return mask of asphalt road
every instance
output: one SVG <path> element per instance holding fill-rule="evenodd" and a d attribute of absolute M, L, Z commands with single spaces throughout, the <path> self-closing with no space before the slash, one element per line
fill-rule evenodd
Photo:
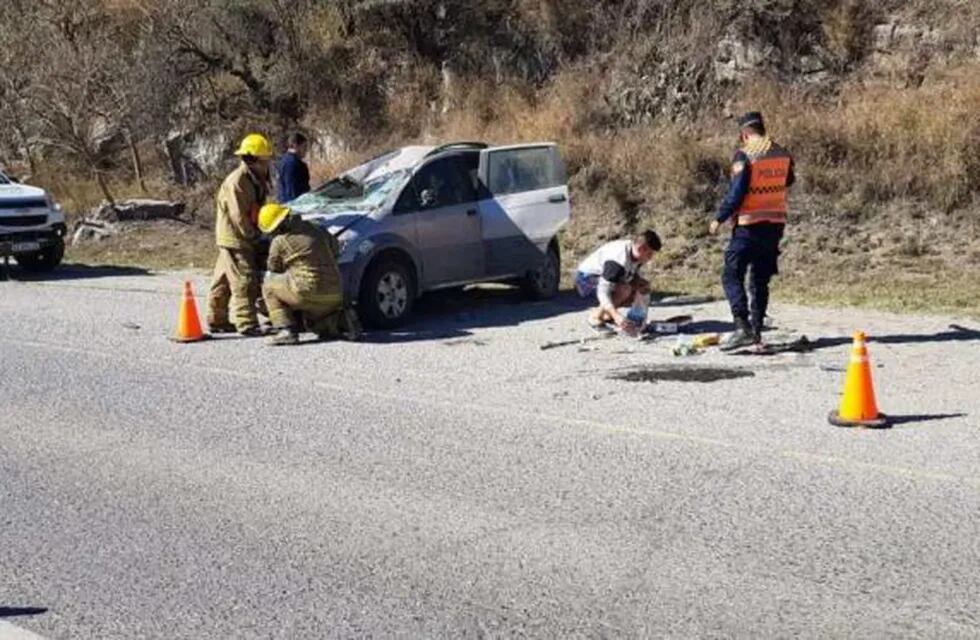
<path fill-rule="evenodd" d="M 823 340 L 813 353 L 747 358 L 716 353 L 675 359 L 666 340 L 646 345 L 620 338 L 541 351 L 544 342 L 587 336 L 582 307 L 568 299 L 530 305 L 500 290 L 469 292 L 429 300 L 416 323 L 399 333 L 374 335 L 364 344 L 312 343 L 286 350 L 234 337 L 191 345 L 171 344 L 182 277 L 69 268 L 52 282 L 0 282 L 0 639 L 22 630 L 50 638 L 617 637 L 886 637 L 980 638 L 980 335 L 971 321 L 773 305 L 777 324 Z M 867 330 L 881 409 L 898 418 L 888 431 L 844 430 L 828 426 L 825 416 L 838 402 L 851 331 Z M 628 382 L 615 376 L 648 367 L 700 377 L 710 368 L 752 375 L 712 382 Z M 702 329 L 723 328 L 724 304 L 658 309 L 657 316 L 692 312 Z"/>

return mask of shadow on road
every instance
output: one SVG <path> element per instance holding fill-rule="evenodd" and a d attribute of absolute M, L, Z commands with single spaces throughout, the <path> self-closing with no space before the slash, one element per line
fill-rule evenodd
<path fill-rule="evenodd" d="M 980 331 L 955 324 L 950 324 L 949 330 L 930 334 L 918 334 L 868 335 L 866 340 L 870 343 L 893 344 L 907 344 L 980 341 Z M 853 343 L 853 338 L 849 336 L 845 337 L 825 337 L 814 340 L 812 344 L 814 350 L 840 346 Z"/>
<path fill-rule="evenodd" d="M 23 616 L 32 616 L 46 613 L 49 609 L 41 607 L 12 607 L 0 606 L 0 618 Z"/>
<path fill-rule="evenodd" d="M 910 415 L 889 415 L 888 418 L 893 426 L 943 420 L 965 417 L 969 414 L 958 412 L 956 413 L 932 414 Z"/>
<path fill-rule="evenodd" d="M 64 264 L 53 271 L 46 273 L 32 273 L 21 269 L 15 265 L 11 265 L 6 274 L 6 279 L 27 282 L 51 282 L 81 280 L 128 276 L 143 276 L 150 275 L 150 271 L 145 268 L 107 265 L 103 266 L 93 266 L 78 264 Z M 4 269 L 0 264 L 0 281 L 4 280 Z"/>
<path fill-rule="evenodd" d="M 385 344 L 463 338 L 473 335 L 471 329 L 514 326 L 527 322 L 550 318 L 587 309 L 592 304 L 590 300 L 580 298 L 573 292 L 562 292 L 553 299 L 545 301 L 529 300 L 518 288 L 492 287 L 475 287 L 467 289 L 432 292 L 418 300 L 410 324 L 395 330 L 371 332 L 364 337 L 365 342 Z"/>

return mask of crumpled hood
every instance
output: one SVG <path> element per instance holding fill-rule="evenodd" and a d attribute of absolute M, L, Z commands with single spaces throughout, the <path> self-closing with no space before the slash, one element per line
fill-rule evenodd
<path fill-rule="evenodd" d="M 343 232 L 359 223 L 368 216 L 365 212 L 357 211 L 346 211 L 348 212 L 328 213 L 313 213 L 301 214 L 301 217 L 305 220 L 316 224 L 325 229 L 334 236 L 338 236 Z"/>

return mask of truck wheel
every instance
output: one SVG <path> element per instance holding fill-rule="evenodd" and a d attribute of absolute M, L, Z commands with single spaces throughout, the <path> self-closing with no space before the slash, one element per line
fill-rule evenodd
<path fill-rule="evenodd" d="M 549 299 L 555 296 L 558 292 L 560 282 L 561 266 L 559 251 L 555 245 L 551 243 L 539 267 L 533 270 L 529 271 L 521 286 L 529 297 L 539 300 Z"/>
<path fill-rule="evenodd" d="M 48 272 L 53 270 L 60 265 L 64 255 L 65 249 L 65 245 L 63 239 L 59 239 L 54 245 L 46 248 L 36 253 L 15 256 L 17 262 L 20 267 L 29 272 Z"/>
<path fill-rule="evenodd" d="M 412 311 L 416 295 L 415 280 L 410 268 L 404 261 L 391 257 L 383 257 L 370 266 L 361 284 L 359 299 L 358 313 L 363 317 L 365 324 L 373 328 L 387 329 L 396 327 L 404 323 Z"/>

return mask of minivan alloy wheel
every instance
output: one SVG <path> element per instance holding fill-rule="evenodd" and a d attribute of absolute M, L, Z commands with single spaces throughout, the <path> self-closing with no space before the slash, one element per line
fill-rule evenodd
<path fill-rule="evenodd" d="M 402 275 L 396 271 L 389 271 L 379 280 L 376 291 L 378 307 L 387 318 L 394 319 L 403 315 L 406 311 L 408 305 L 409 295 L 408 285 Z"/>

